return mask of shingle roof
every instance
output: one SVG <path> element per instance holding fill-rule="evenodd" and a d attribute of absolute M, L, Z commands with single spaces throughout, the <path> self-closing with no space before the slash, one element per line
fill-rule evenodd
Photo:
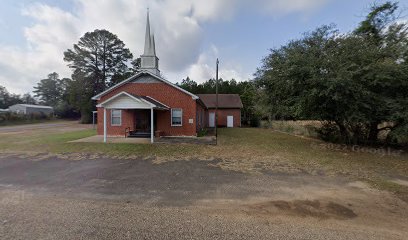
<path fill-rule="evenodd" d="M 218 94 L 218 108 L 243 108 L 243 104 L 242 103 L 239 95 L 237 94 Z M 197 94 L 197 95 L 201 100 L 207 108 L 216 108 L 216 94 Z"/>
<path fill-rule="evenodd" d="M 151 103 L 157 107 L 163 109 L 168 109 L 170 108 L 166 105 L 153 98 L 149 96 L 142 96 L 134 95 L 132 96 L 137 96 L 144 99 L 145 100 Z"/>

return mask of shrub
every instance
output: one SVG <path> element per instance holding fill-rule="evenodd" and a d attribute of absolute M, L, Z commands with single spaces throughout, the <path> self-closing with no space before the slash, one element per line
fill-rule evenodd
<path fill-rule="evenodd" d="M 306 128 L 307 136 L 313 137 L 317 137 L 317 129 L 319 129 L 315 126 L 308 124 L 304 126 L 305 130 Z"/>
<path fill-rule="evenodd" d="M 43 113 L 34 113 L 26 115 L 24 114 L 20 114 L 9 112 L 1 114 L 0 115 L 0 125 L 4 125 L 16 123 L 26 123 L 33 122 L 37 120 L 45 120 L 54 118 L 51 116 L 53 115 L 47 115 Z"/>
<path fill-rule="evenodd" d="M 408 127 L 401 127 L 387 133 L 385 141 L 389 144 L 393 145 L 408 146 Z"/>
<path fill-rule="evenodd" d="M 261 119 L 258 117 L 253 117 L 250 121 L 250 126 L 253 127 L 260 127 L 261 123 Z"/>
<path fill-rule="evenodd" d="M 262 120 L 260 123 L 260 127 L 263 128 L 267 129 L 271 127 L 271 122 L 266 120 Z"/>
<path fill-rule="evenodd" d="M 317 131 L 318 137 L 325 141 L 327 141 L 337 143 L 342 142 L 340 131 L 337 125 L 333 123 L 329 122 L 324 122 L 321 127 L 315 130 Z"/>
<path fill-rule="evenodd" d="M 207 135 L 207 129 L 204 128 L 200 130 L 197 134 L 198 137 L 203 137 Z"/>

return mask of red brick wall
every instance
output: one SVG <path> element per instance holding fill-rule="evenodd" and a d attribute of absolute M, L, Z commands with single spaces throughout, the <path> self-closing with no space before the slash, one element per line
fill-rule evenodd
<path fill-rule="evenodd" d="M 240 127 L 241 125 L 241 110 L 239 109 L 218 109 L 218 117 L 217 126 L 222 127 L 226 127 L 227 125 L 227 116 L 233 116 L 233 127 Z M 215 112 L 215 109 L 209 109 L 206 114 L 208 119 L 208 116 L 210 112 Z M 208 120 L 207 121 L 206 125 L 208 126 Z"/>
<path fill-rule="evenodd" d="M 111 126 L 111 110 L 107 108 L 107 135 L 114 136 L 124 136 L 125 134 L 125 128 L 130 127 L 132 131 L 134 127 L 134 114 L 133 110 L 122 110 L 122 122 L 121 126 Z M 103 135 L 103 108 L 98 108 L 98 115 L 97 132 L 99 135 Z"/>
<path fill-rule="evenodd" d="M 197 105 L 196 101 L 189 95 L 165 83 L 128 83 L 117 88 L 103 96 L 98 102 L 98 104 L 123 91 L 136 95 L 149 96 L 172 108 L 180 108 L 183 110 L 182 121 L 182 127 L 171 126 L 171 110 L 165 111 L 155 110 L 157 113 L 157 130 L 163 131 L 166 136 L 196 136 L 196 111 Z M 134 122 L 133 121 L 134 115 L 131 114 L 127 115 L 122 115 L 122 126 L 118 127 L 110 126 L 110 111 L 107 116 L 108 124 L 107 128 L 108 130 L 108 135 L 120 135 L 124 134 L 125 128 L 130 127 L 133 129 Z M 98 134 L 103 134 L 103 109 L 98 108 Z M 189 123 L 189 119 L 193 119 L 193 123 Z M 134 111 L 130 110 L 128 111 L 131 113 Z"/>
<path fill-rule="evenodd" d="M 197 104 L 197 113 L 196 117 L 197 121 L 197 131 L 202 130 L 200 129 L 204 128 L 208 126 L 208 114 L 206 110 L 199 104 Z"/>

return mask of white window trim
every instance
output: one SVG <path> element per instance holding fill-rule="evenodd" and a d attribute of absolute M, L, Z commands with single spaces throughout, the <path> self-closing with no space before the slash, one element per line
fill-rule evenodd
<path fill-rule="evenodd" d="M 172 128 L 173 126 L 175 127 L 179 127 L 183 125 L 183 109 L 179 108 L 172 108 L 171 111 L 171 124 Z M 181 124 L 173 124 L 173 110 L 180 110 L 181 112 Z"/>
<path fill-rule="evenodd" d="M 111 109 L 110 116 L 111 114 L 111 126 L 121 126 L 122 124 L 122 110 L 120 109 Z M 113 111 L 120 111 L 119 120 L 120 118 L 120 123 L 118 124 L 113 124 Z"/>

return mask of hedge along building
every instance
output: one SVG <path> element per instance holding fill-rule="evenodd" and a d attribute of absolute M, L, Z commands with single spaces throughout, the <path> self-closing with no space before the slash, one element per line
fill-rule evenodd
<path fill-rule="evenodd" d="M 209 118 L 209 109 L 201 99 L 196 95 L 185 90 L 163 78 L 160 73 L 159 66 L 159 59 L 156 54 L 154 35 L 150 34 L 150 29 L 149 12 L 147 18 L 145 40 L 144 52 L 141 56 L 141 65 L 140 72 L 133 76 L 115 85 L 92 98 L 97 101 L 97 112 L 98 118 L 97 133 L 104 136 L 104 142 L 106 142 L 108 136 L 144 137 L 150 138 L 153 143 L 155 135 L 166 136 L 196 136 L 198 131 L 206 127 L 214 125 L 213 118 Z M 235 127 L 240 125 L 237 121 L 230 127 Z"/>

